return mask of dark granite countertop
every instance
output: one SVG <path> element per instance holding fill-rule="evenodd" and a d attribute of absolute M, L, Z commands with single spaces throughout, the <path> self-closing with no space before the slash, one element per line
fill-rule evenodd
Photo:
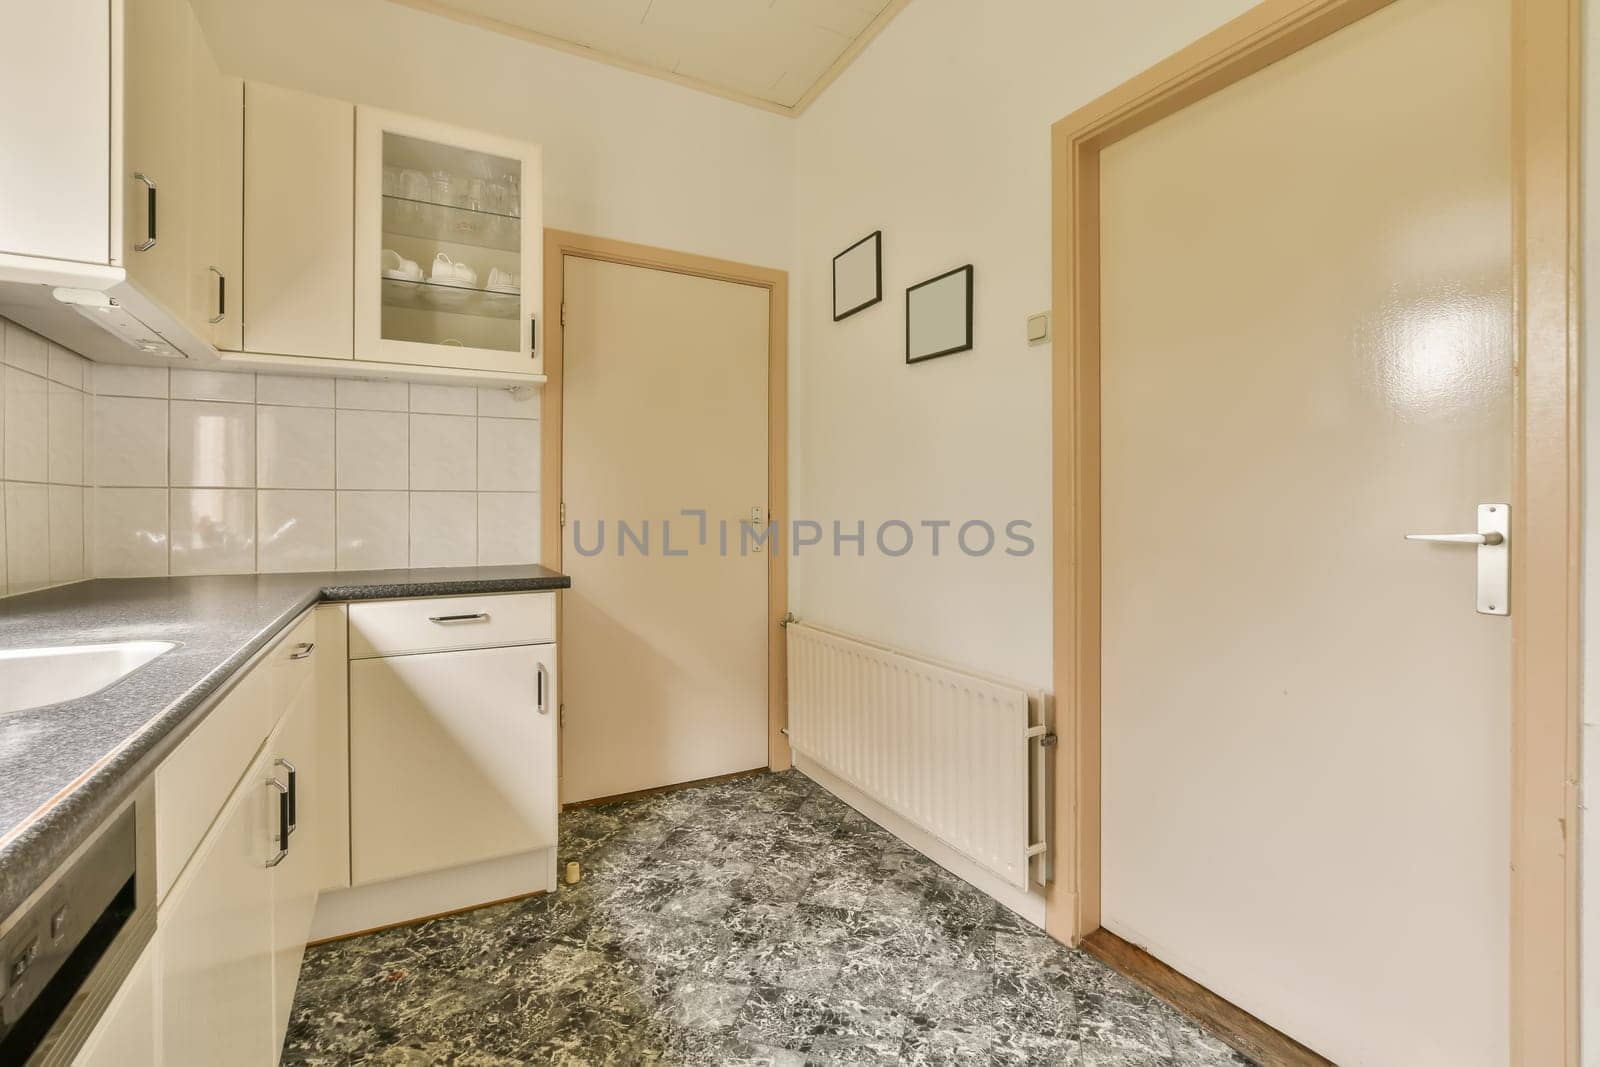
<path fill-rule="evenodd" d="M 134 640 L 172 641 L 178 646 L 103 690 L 80 699 L 0 716 L 0 920 L 12 912 L 144 779 L 201 718 L 206 702 L 235 672 L 309 607 L 319 602 L 534 591 L 569 587 L 568 577 L 537 565 L 285 574 L 96 580 L 0 599 L 0 648 L 98 644 Z"/>

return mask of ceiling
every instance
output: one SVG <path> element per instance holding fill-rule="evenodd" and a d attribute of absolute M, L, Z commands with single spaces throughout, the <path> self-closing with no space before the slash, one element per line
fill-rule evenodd
<path fill-rule="evenodd" d="M 909 0 L 394 0 L 414 8 L 659 77 L 784 114 L 798 114 Z"/>

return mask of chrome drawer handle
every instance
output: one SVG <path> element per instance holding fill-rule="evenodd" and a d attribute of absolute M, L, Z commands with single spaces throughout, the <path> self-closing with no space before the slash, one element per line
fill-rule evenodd
<path fill-rule="evenodd" d="M 276 867 L 286 858 L 289 848 L 289 825 L 290 809 L 289 802 L 290 796 L 289 789 L 276 777 L 267 779 L 266 785 L 277 792 L 278 808 L 278 828 L 275 836 L 277 848 L 276 854 L 264 864 L 269 868 Z"/>
<path fill-rule="evenodd" d="M 315 647 L 315 642 L 301 642 L 296 647 L 296 651 L 290 654 L 289 660 L 302 660 L 311 656 Z"/>
<path fill-rule="evenodd" d="M 488 612 L 434 616 L 429 618 L 430 622 L 437 624 L 446 624 L 477 621 L 488 621 L 491 616 Z"/>

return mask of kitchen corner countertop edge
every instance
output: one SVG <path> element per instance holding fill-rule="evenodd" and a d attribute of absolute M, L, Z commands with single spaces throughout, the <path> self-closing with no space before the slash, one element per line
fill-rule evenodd
<path fill-rule="evenodd" d="M 147 640 L 171 641 L 177 646 L 102 690 L 79 699 L 0 716 L 0 922 L 15 911 L 134 791 L 206 714 L 236 673 L 308 609 L 318 603 L 556 590 L 571 587 L 569 577 L 541 566 L 515 566 L 91 580 L 0 599 L 0 648 L 12 649 Z"/>

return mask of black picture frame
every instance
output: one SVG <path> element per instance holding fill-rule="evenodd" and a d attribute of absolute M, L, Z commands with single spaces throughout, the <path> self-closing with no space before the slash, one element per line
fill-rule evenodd
<path fill-rule="evenodd" d="M 881 302 L 883 297 L 882 242 L 882 229 L 874 231 L 851 245 L 833 257 L 833 321 L 838 322 Z M 869 242 L 874 243 L 875 282 L 875 295 L 869 299 L 841 311 L 838 306 L 838 268 L 839 260 Z"/>
<path fill-rule="evenodd" d="M 974 265 L 967 264 L 908 287 L 906 291 L 905 334 L 906 363 L 909 365 L 972 349 L 974 345 L 973 314 L 974 310 Z M 937 351 L 913 355 L 911 346 L 912 320 L 912 294 L 917 290 L 965 272 L 965 338 L 962 343 Z"/>

